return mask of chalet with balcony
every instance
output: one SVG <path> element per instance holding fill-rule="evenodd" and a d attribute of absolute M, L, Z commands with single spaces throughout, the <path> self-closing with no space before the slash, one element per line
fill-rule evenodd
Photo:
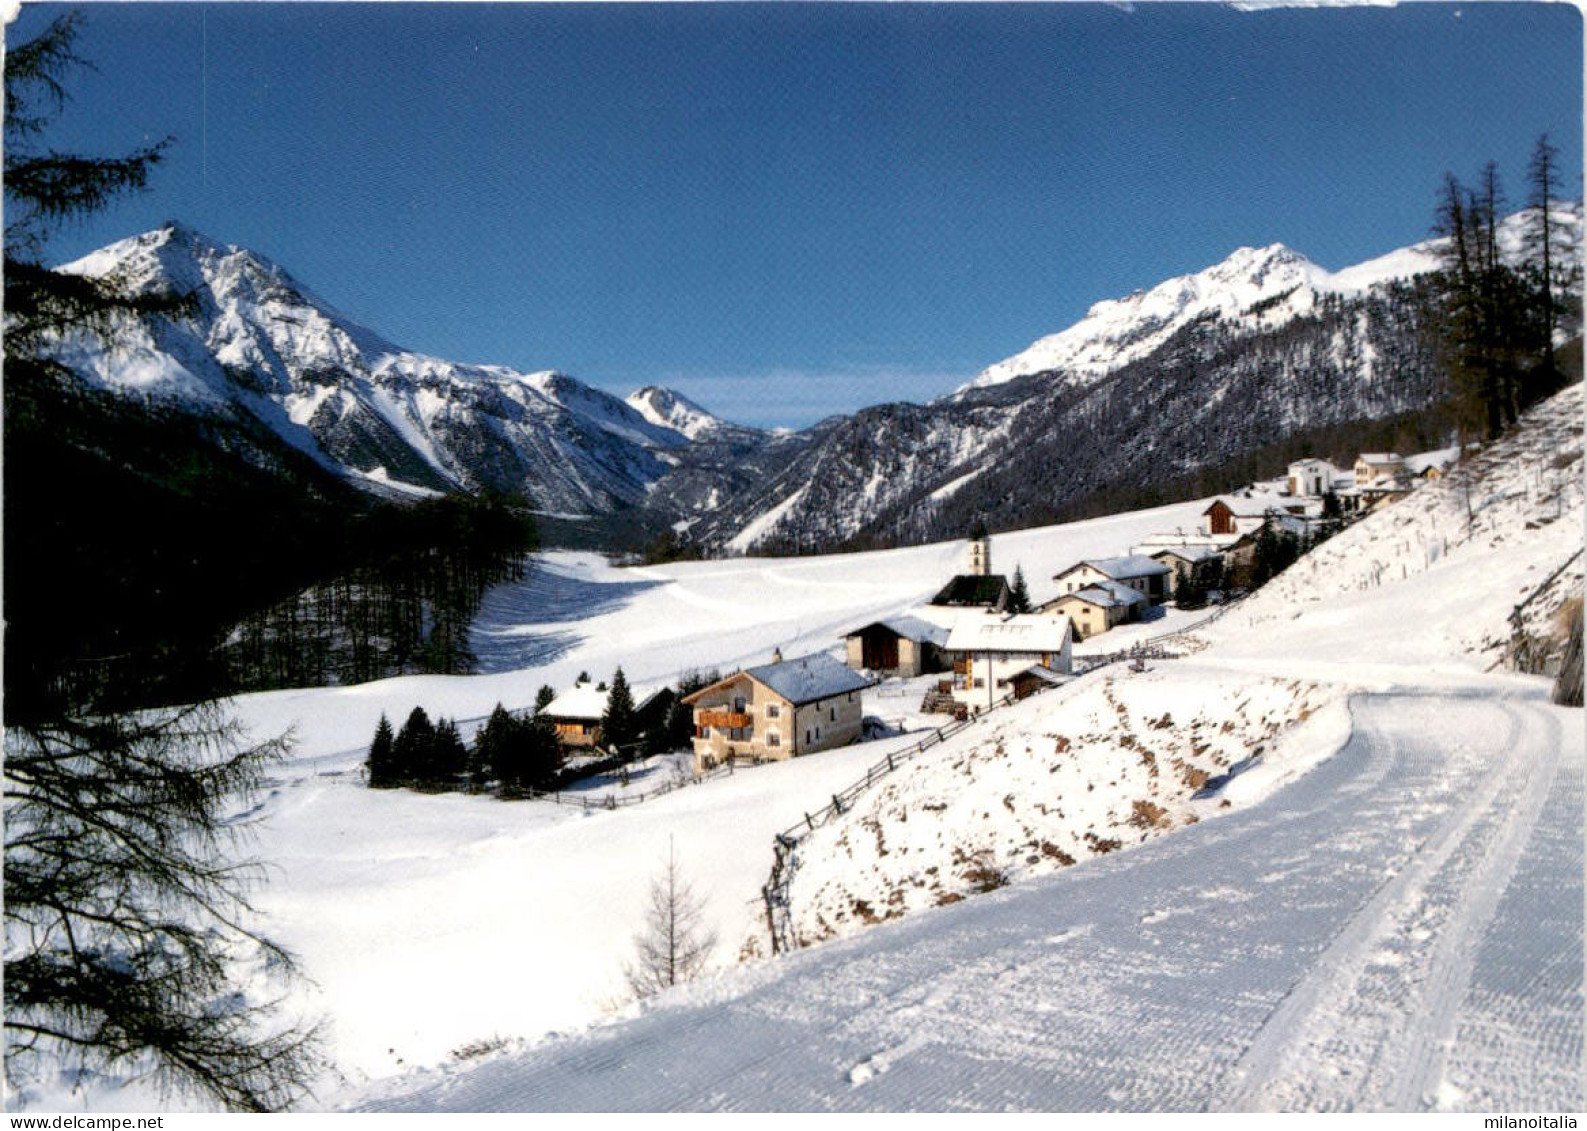
<path fill-rule="evenodd" d="M 770 664 L 741 670 L 684 698 L 695 714 L 694 761 L 698 773 L 730 760 L 781 760 L 844 745 L 860 737 L 862 718 L 861 691 L 874 682 L 831 657 L 821 653 L 784 661 L 778 652 Z"/>
<path fill-rule="evenodd" d="M 560 742 L 567 747 L 596 747 L 602 738 L 602 723 L 610 694 L 604 690 L 599 691 L 588 682 L 582 682 L 555 698 L 540 712 L 540 716 L 553 724 Z"/>

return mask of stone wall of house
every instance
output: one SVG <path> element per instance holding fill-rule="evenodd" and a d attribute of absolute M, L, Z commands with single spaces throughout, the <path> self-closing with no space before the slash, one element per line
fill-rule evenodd
<path fill-rule="evenodd" d="M 798 708 L 795 715 L 798 753 L 804 754 L 847 744 L 860 736 L 862 721 L 862 692 L 854 691 L 804 705 Z"/>

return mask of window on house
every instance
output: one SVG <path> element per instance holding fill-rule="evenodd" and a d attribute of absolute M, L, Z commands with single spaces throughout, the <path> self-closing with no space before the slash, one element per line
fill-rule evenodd
<path fill-rule="evenodd" d="M 835 707 L 829 707 L 829 721 L 836 721 L 836 711 Z"/>
<path fill-rule="evenodd" d="M 808 746 L 812 740 L 811 736 L 811 732 L 807 727 L 805 734 L 805 741 Z"/>
<path fill-rule="evenodd" d="M 766 714 L 768 718 L 776 718 L 780 717 L 780 706 L 775 703 L 768 703 L 766 709 Z"/>
<path fill-rule="evenodd" d="M 741 713 L 745 711 L 746 707 L 746 699 L 743 697 L 736 697 L 734 700 L 734 711 Z"/>
<path fill-rule="evenodd" d="M 767 747 L 780 747 L 780 736 L 778 732 L 770 730 L 767 734 Z"/>
<path fill-rule="evenodd" d="M 821 736 L 819 725 L 817 725 L 814 730 L 815 741 L 819 741 Z"/>
<path fill-rule="evenodd" d="M 986 685 L 984 679 L 980 677 L 976 677 L 973 682 L 973 688 L 982 688 Z"/>

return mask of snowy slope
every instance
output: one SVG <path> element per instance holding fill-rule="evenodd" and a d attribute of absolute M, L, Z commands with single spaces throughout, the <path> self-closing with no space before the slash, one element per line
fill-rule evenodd
<path fill-rule="evenodd" d="M 1197 273 L 1170 279 L 1142 293 L 1096 303 L 1079 322 L 984 370 L 968 387 L 999 385 L 1020 376 L 1061 369 L 1072 381 L 1084 382 L 1152 353 L 1186 325 L 1209 316 L 1231 318 L 1245 315 L 1260 304 L 1271 302 L 1257 317 L 1271 324 L 1288 320 L 1309 310 L 1326 274 L 1300 254 L 1278 243 L 1262 248 L 1239 248 L 1222 262 Z"/>
<path fill-rule="evenodd" d="M 574 513 L 603 512 L 645 500 L 649 488 L 673 467 L 665 453 L 690 446 L 690 435 L 640 413 L 621 400 L 554 371 L 523 374 L 504 367 L 464 365 L 403 350 L 336 312 L 280 267 L 245 249 L 223 246 L 189 229 L 173 224 L 114 244 L 62 268 L 66 272 L 118 277 L 140 292 L 193 295 L 198 305 L 191 317 L 124 326 L 114 351 L 83 340 L 62 342 L 56 355 L 85 379 L 103 388 L 200 413 L 248 413 L 261 419 L 288 443 L 348 472 L 424 488 L 524 490 L 544 509 Z"/>
<path fill-rule="evenodd" d="M 1066 1109 L 1573 1109 L 1582 1103 L 1582 714 L 1547 706 L 1543 680 L 1487 674 L 1492 640 L 1513 602 L 1581 546 L 1581 388 L 1534 409 L 1520 435 L 1467 458 L 1474 505 L 1470 531 L 1426 551 L 1426 536 L 1466 490 L 1449 479 L 1363 521 L 1284 576 L 1192 639 L 1193 660 L 1162 661 L 1146 674 L 1108 673 L 997 713 L 893 777 L 800 847 L 793 907 L 807 937 L 870 931 L 667 995 L 636 1020 L 551 1045 L 505 1049 L 480 1067 L 454 1066 L 375 1093 L 375 1107 L 405 1109 Z M 1187 798 L 1187 769 L 1220 770 L 1243 752 L 1243 771 L 1205 800 Z M 1148 840 L 1098 854 L 1097 839 Z M 990 871 L 1010 886 L 976 896 Z"/>
<path fill-rule="evenodd" d="M 982 371 L 965 389 L 998 385 L 1024 375 L 1061 370 L 1063 382 L 1084 384 L 1150 354 L 1184 327 L 1207 318 L 1239 320 L 1248 330 L 1271 328 L 1311 312 L 1322 294 L 1356 296 L 1384 284 L 1437 270 L 1444 240 L 1427 240 L 1331 273 L 1285 245 L 1236 249 L 1226 260 L 1195 273 L 1177 277 L 1126 297 L 1097 302 L 1079 322 Z M 1503 255 L 1517 257 L 1530 212 L 1519 212 L 1504 219 L 1499 236 Z M 1579 201 L 1561 205 L 1572 222 L 1562 231 L 1561 259 L 1579 256 L 1582 212 Z"/>
<path fill-rule="evenodd" d="M 479 1065 L 425 1075 L 365 1100 L 371 1110 L 1049 1111 L 1352 1110 L 1577 1110 L 1581 1105 L 1582 718 L 1527 698 L 1504 700 L 1402 696 L 1363 698 L 1352 703 L 1353 738 L 1333 757 L 1259 804 L 1090 863 L 669 994 L 636 1020 L 535 1049 L 503 1051 Z"/>

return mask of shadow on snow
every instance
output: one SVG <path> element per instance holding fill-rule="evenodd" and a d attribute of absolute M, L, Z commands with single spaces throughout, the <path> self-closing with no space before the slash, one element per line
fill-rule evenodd
<path fill-rule="evenodd" d="M 566 627 L 567 622 L 590 618 L 617 610 L 643 591 L 664 582 L 648 580 L 597 583 L 548 569 L 534 562 L 523 580 L 499 585 L 486 592 L 469 630 L 469 646 L 477 660 L 475 670 L 482 674 L 500 673 L 548 664 L 575 648 L 585 636 Z M 545 632 L 525 631 L 539 625 L 549 626 Z"/>

